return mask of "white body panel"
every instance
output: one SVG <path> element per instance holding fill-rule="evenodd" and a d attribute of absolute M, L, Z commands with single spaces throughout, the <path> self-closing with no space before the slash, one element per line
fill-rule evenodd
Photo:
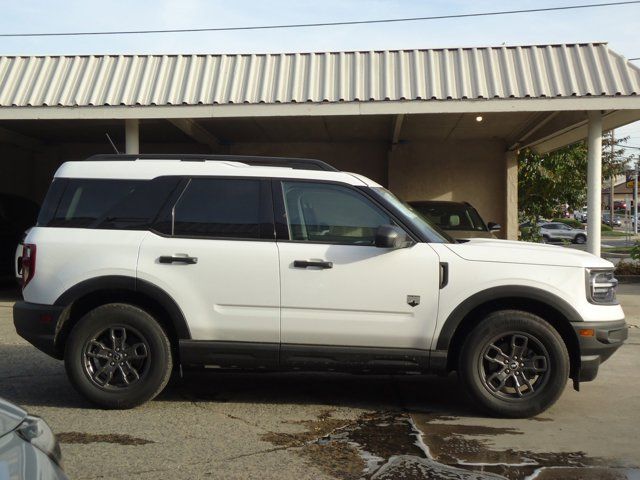
<path fill-rule="evenodd" d="M 60 295 L 70 288 L 86 280 L 98 277 L 115 275 L 135 278 L 139 245 L 148 232 L 140 231 L 102 230 L 74 228 L 33 227 L 24 243 L 37 244 L 37 251 L 35 276 L 22 292 L 25 300 L 35 303 L 46 304 L 53 304 Z"/>
<path fill-rule="evenodd" d="M 138 278 L 148 281 L 166 291 L 180 307 L 188 323 L 192 338 L 196 340 L 245 341 L 252 342 L 280 342 L 280 291 L 276 242 L 172 238 L 149 233 L 142 243 L 138 265 Z M 197 258 L 197 264 L 162 264 L 157 261 L 160 256 L 171 255 L 186 254 Z"/>
<path fill-rule="evenodd" d="M 336 345 L 428 349 L 433 335 L 438 307 L 439 263 L 437 255 L 428 244 L 417 244 L 410 248 L 391 250 L 365 246 L 278 242 L 282 287 L 282 342 L 292 344 Z M 294 260 L 321 260 L 333 262 L 333 269 L 307 268 L 294 268 Z M 420 295 L 420 304 L 412 308 L 407 302 L 407 295 Z"/>

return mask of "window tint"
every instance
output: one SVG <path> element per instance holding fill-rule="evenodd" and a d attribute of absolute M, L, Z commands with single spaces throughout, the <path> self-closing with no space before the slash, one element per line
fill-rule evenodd
<path fill-rule="evenodd" d="M 442 203 L 438 202 L 430 203 L 426 203 L 415 202 L 411 206 L 427 219 L 445 230 L 478 231 L 489 231 L 475 209 L 469 206 L 452 202 L 450 203 Z"/>
<path fill-rule="evenodd" d="M 51 188 L 52 198 L 48 195 L 38 222 L 44 226 L 75 228 L 138 229 L 147 228 L 168 196 L 177 185 L 178 179 L 172 178 L 159 178 L 152 180 L 126 180 L 68 179 L 63 193 L 58 192 L 60 183 L 54 182 Z M 54 197 L 60 197 L 57 207 L 50 205 L 55 202 Z M 55 214 L 49 213 L 55 208 Z"/>
<path fill-rule="evenodd" d="M 193 178 L 174 207 L 174 235 L 196 237 L 244 238 L 249 239 L 260 238 L 260 180 Z"/>
<path fill-rule="evenodd" d="M 283 188 L 290 240 L 345 244 L 374 245 L 377 227 L 394 223 L 386 214 L 361 194 L 346 187 L 336 185 L 301 182 L 283 182 Z"/>

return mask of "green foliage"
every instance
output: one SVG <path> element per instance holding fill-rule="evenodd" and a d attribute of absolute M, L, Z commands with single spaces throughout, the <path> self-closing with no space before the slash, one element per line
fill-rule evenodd
<path fill-rule="evenodd" d="M 586 203 L 587 169 L 587 148 L 584 142 L 579 142 L 544 155 L 539 155 L 528 149 L 522 150 L 519 155 L 518 187 L 519 203 L 522 218 L 527 221 L 532 220 L 532 225 L 536 225 L 540 218 L 550 218 L 558 215 L 566 204 L 571 211 L 580 208 Z M 621 158 L 623 150 L 617 147 L 625 142 L 626 138 L 616 139 L 613 154 L 611 154 L 611 135 L 606 133 L 603 137 L 603 174 L 604 178 L 624 172 L 624 162 Z"/>
<path fill-rule="evenodd" d="M 612 227 L 606 224 L 601 224 L 601 232 L 609 232 L 613 231 Z"/>
<path fill-rule="evenodd" d="M 640 242 L 636 242 L 636 243 L 630 252 L 630 255 L 633 260 L 640 261 Z"/>
<path fill-rule="evenodd" d="M 623 261 L 620 261 L 616 266 L 615 271 L 615 275 L 640 275 L 640 263 Z"/>

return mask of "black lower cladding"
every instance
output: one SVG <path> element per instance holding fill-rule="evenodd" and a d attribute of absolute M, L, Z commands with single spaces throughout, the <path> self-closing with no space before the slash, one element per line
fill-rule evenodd
<path fill-rule="evenodd" d="M 344 371 L 389 372 L 428 371 L 429 358 L 427 350 L 411 349 L 344 346 L 279 344 L 273 343 L 181 340 L 180 345 L 181 363 L 187 365 L 212 365 L 229 368 L 262 368 L 313 371 Z"/>
<path fill-rule="evenodd" d="M 59 352 L 56 350 L 54 341 L 56 325 L 60 316 L 64 309 L 63 306 L 42 305 L 21 301 L 14 303 L 13 312 L 14 325 L 18 334 L 23 338 L 43 352 L 55 358 L 60 358 Z"/>
<path fill-rule="evenodd" d="M 583 382 L 596 379 L 600 364 L 607 360 L 624 342 L 628 337 L 628 327 L 624 319 L 616 321 L 590 322 L 573 322 L 572 326 L 575 330 L 579 341 L 581 361 L 579 380 Z M 593 334 L 589 333 L 592 329 Z"/>

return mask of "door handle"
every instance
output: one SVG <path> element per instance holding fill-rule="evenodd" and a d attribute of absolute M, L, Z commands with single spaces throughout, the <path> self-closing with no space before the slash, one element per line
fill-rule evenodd
<path fill-rule="evenodd" d="M 182 256 L 178 255 L 176 256 L 160 256 L 158 259 L 159 263 L 164 264 L 182 263 L 183 264 L 197 264 L 197 257 L 193 257 L 186 255 Z"/>
<path fill-rule="evenodd" d="M 333 268 L 333 263 L 328 261 L 315 261 L 299 260 L 295 260 L 293 263 L 294 268 L 301 268 L 316 267 L 322 269 L 329 269 Z"/>

